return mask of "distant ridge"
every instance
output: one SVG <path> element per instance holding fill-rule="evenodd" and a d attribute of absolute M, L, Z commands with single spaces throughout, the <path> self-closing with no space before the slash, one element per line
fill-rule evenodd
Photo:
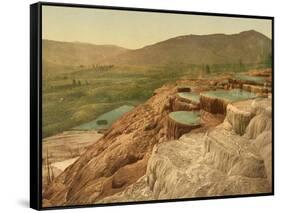
<path fill-rule="evenodd" d="M 147 46 L 140 49 L 128 51 L 110 59 L 111 63 L 134 65 L 159 64 L 177 63 L 182 64 L 228 64 L 226 63 L 237 64 L 241 62 L 246 63 L 263 63 L 271 53 L 271 40 L 262 34 L 253 30 L 251 30 L 229 35 L 223 34 L 197 35 L 187 35 L 176 37 Z"/>
<path fill-rule="evenodd" d="M 112 45 L 96 45 L 87 43 L 75 42 L 65 42 L 49 40 L 43 40 L 42 44 L 43 46 L 43 61 L 50 64 L 55 65 L 73 66 L 86 65 L 90 65 L 99 63 L 106 58 L 123 53 L 127 51 L 127 49 L 118 46 Z"/>
<path fill-rule="evenodd" d="M 137 65 L 163 65 L 172 63 L 183 64 L 227 64 L 250 63 L 263 63 L 271 54 L 271 39 L 260 33 L 254 30 L 250 30 L 235 34 L 229 34 L 189 35 L 185 35 L 172 38 L 138 49 L 132 50 L 112 45 L 98 45 L 76 42 L 62 42 L 47 40 L 43 40 L 43 61 L 48 64 L 57 65 L 64 65 L 73 66 L 99 64 Z"/>

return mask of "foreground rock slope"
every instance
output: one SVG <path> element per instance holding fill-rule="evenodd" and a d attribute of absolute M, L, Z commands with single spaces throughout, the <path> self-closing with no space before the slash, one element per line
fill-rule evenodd
<path fill-rule="evenodd" d="M 151 200 L 196 197 L 217 196 L 247 194 L 267 193 L 271 192 L 272 177 L 271 158 L 272 154 L 271 127 L 271 99 L 260 99 L 262 100 L 246 101 L 240 102 L 231 106 L 238 109 L 229 113 L 236 113 L 231 124 L 226 116 L 225 122 L 207 132 L 191 132 L 182 136 L 179 140 L 169 141 L 159 144 L 154 147 L 153 152 L 148 164 L 146 174 L 142 177 L 134 184 L 130 186 L 124 191 L 103 199 L 98 202 L 113 202 Z M 252 118 L 249 123 L 246 119 L 247 125 L 243 122 L 242 126 L 246 125 L 246 133 L 242 135 L 236 133 L 237 123 L 246 121 L 240 118 L 240 110 L 245 110 L 244 112 L 252 113 Z M 258 127 L 253 138 L 253 129 L 256 129 L 262 122 L 264 127 Z"/>

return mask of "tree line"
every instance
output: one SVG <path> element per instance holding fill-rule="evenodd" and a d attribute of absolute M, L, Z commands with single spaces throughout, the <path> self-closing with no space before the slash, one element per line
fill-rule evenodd
<path fill-rule="evenodd" d="M 98 72 L 107 71 L 113 68 L 115 66 L 111 64 L 112 65 L 103 65 L 97 64 L 93 64 L 91 65 L 79 65 L 79 68 L 84 68 L 93 69 L 93 70 Z"/>

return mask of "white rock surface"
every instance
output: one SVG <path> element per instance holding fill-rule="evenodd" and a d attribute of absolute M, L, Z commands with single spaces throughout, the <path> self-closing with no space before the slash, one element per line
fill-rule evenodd
<path fill-rule="evenodd" d="M 156 145 L 149 160 L 145 176 L 122 192 L 106 198 L 101 201 L 113 202 L 118 201 L 166 199 L 213 196 L 266 193 L 271 192 L 272 188 L 272 174 L 271 125 L 271 101 L 268 99 L 256 101 L 246 101 L 237 103 L 228 107 L 227 114 L 224 122 L 215 128 L 210 129 L 207 133 L 197 132 L 191 132 L 184 135 L 178 140 L 168 141 Z"/>

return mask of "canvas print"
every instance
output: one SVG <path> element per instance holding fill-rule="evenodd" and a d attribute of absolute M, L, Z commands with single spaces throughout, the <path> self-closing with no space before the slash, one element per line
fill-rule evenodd
<path fill-rule="evenodd" d="M 237 17 L 189 13 L 185 14 L 150 11 L 122 10 L 111 8 L 95 8 L 42 5 L 42 181 L 42 207 L 49 207 L 155 201 L 246 195 L 265 195 L 273 193 L 272 172 L 272 79 L 273 75 L 272 66 L 272 19 L 259 17 Z"/>

